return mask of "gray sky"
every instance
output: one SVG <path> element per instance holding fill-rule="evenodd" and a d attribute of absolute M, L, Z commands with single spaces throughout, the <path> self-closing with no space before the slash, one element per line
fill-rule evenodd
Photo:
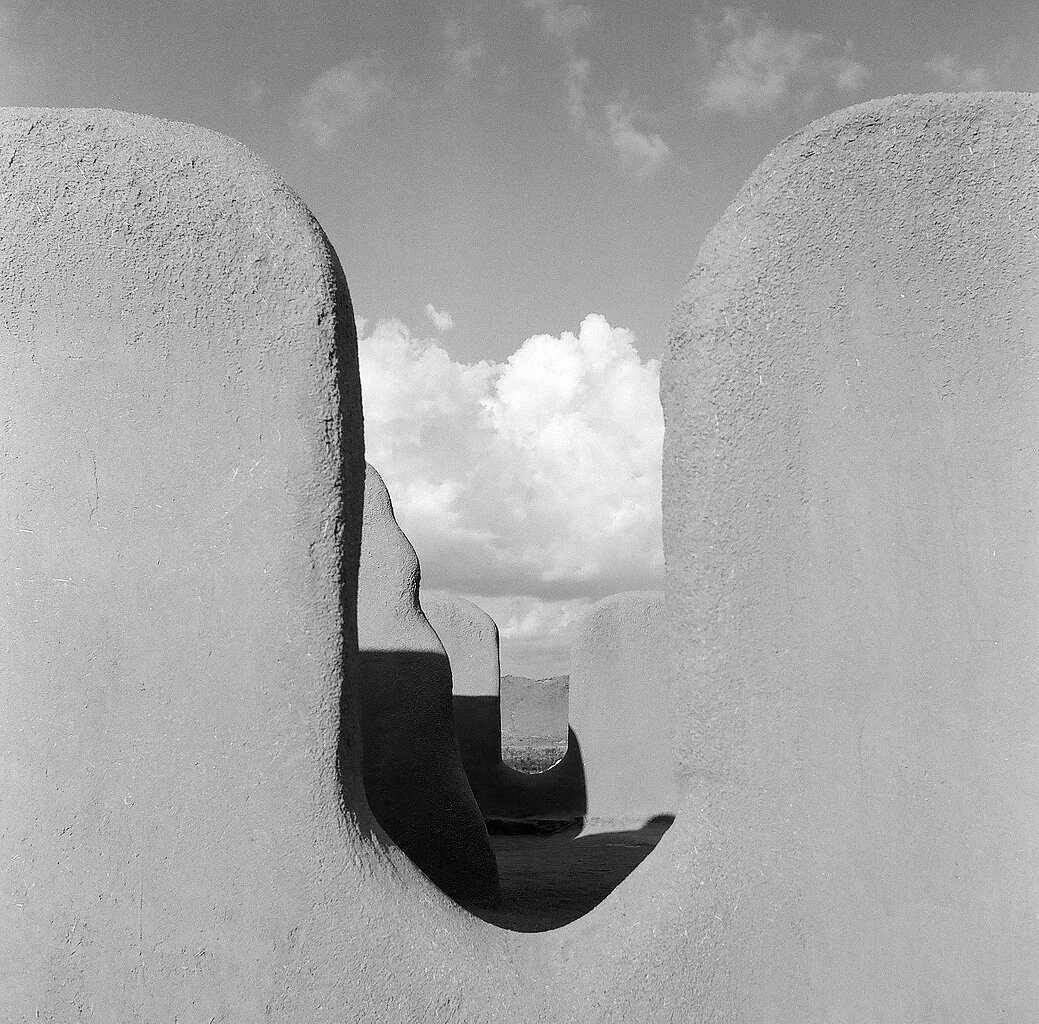
<path fill-rule="evenodd" d="M 749 174 L 775 144 L 819 115 L 862 100 L 898 92 L 1039 88 L 1039 6 L 1033 2 L 843 0 L 737 5 L 531 0 L 453 3 L 142 0 L 9 2 L 0 6 L 0 57 L 5 105 L 107 106 L 197 123 L 239 139 L 274 166 L 314 210 L 342 260 L 360 319 L 369 458 L 382 470 L 430 585 L 468 593 L 496 616 L 502 629 L 504 670 L 534 675 L 565 671 L 565 627 L 595 597 L 614 590 L 659 585 L 659 415 L 653 391 L 671 308 L 703 238 Z"/>

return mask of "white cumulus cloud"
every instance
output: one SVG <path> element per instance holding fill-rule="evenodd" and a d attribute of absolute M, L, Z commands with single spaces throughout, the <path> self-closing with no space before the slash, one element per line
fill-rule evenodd
<path fill-rule="evenodd" d="M 782 109 L 804 111 L 831 97 L 840 101 L 861 89 L 869 77 L 867 69 L 853 55 L 850 44 L 842 45 L 823 34 L 773 26 L 768 16 L 726 6 L 717 21 L 705 27 L 706 50 L 711 54 L 710 73 L 703 90 L 703 102 L 709 108 L 727 110 L 742 116 Z"/>
<path fill-rule="evenodd" d="M 503 650 L 520 641 L 532 655 L 580 603 L 614 591 L 660 586 L 663 565 L 660 537 L 660 472 L 663 423 L 659 399 L 659 362 L 640 359 L 632 334 L 593 314 L 586 317 L 576 333 L 531 336 L 504 362 L 457 363 L 435 340 L 419 337 L 397 319 L 361 325 L 359 346 L 367 457 L 387 481 L 399 522 L 419 553 L 426 585 L 465 594 L 492 613 L 508 614 L 502 623 Z M 538 639 L 530 639 L 531 623 L 538 623 Z"/>
<path fill-rule="evenodd" d="M 363 121 L 393 96 L 394 89 L 383 69 L 373 60 L 366 58 L 356 58 L 331 67 L 318 77 L 309 87 L 300 104 L 300 112 L 303 123 L 315 145 L 326 149 L 345 128 Z"/>

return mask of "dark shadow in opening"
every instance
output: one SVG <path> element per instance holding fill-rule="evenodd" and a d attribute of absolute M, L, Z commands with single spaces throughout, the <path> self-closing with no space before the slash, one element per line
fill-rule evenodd
<path fill-rule="evenodd" d="M 541 932 L 566 925 L 585 915 L 604 900 L 652 851 L 674 820 L 673 815 L 658 815 L 636 830 L 579 836 L 579 827 L 572 826 L 550 834 L 529 831 L 522 834 L 498 834 L 492 829 L 491 842 L 497 859 L 502 896 L 500 904 L 492 910 L 473 909 L 477 916 L 500 927 L 522 932 Z"/>
<path fill-rule="evenodd" d="M 490 910 L 471 905 L 467 908 L 487 922 L 516 931 L 537 932 L 560 927 L 579 918 L 603 901 L 650 853 L 674 819 L 671 815 L 658 815 L 636 830 L 580 836 L 587 810 L 586 776 L 578 735 L 569 727 L 567 752 L 562 761 L 545 772 L 531 775 L 508 768 L 502 761 L 500 702 L 498 696 L 454 696 L 454 717 L 463 764 L 487 824 L 498 867 L 501 901 Z"/>
<path fill-rule="evenodd" d="M 585 771 L 578 736 L 569 728 L 567 754 L 553 769 L 533 775 L 513 770 L 502 762 L 499 701 L 497 697 L 444 696 L 450 693 L 449 667 L 445 656 L 405 651 L 361 651 L 356 668 L 358 717 L 361 725 L 363 781 L 370 808 L 385 832 L 433 882 L 473 914 L 497 926 L 523 932 L 545 931 L 575 921 L 600 903 L 642 862 L 674 819 L 661 815 L 635 831 L 579 836 L 587 811 Z"/>

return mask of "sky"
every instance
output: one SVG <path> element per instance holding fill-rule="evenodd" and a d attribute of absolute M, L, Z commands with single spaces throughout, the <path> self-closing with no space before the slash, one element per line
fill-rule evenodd
<path fill-rule="evenodd" d="M 659 370 L 670 313 L 703 239 L 753 170 L 776 144 L 818 116 L 871 98 L 907 92 L 1039 89 L 1039 5 L 1032 0 L 791 0 L 762 4 L 537 0 L 438 3 L 222 0 L 0 0 L 0 102 L 7 105 L 109 107 L 199 124 L 236 138 L 273 166 L 313 209 L 343 263 L 358 320 L 367 458 L 385 477 L 399 521 L 420 555 L 424 590 L 464 594 L 491 613 L 502 632 L 502 671 L 539 678 L 567 671 L 567 630 L 597 599 L 615 591 L 661 587 Z"/>

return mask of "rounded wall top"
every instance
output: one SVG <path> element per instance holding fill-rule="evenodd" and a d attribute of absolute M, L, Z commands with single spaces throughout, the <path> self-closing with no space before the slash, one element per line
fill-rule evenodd
<path fill-rule="evenodd" d="M 722 325 L 722 312 L 735 288 L 776 265 L 807 257 L 790 246 L 808 230 L 824 229 L 827 224 L 861 223 L 873 236 L 888 228 L 907 232 L 896 241 L 902 250 L 912 247 L 915 236 L 930 229 L 928 213 L 940 201 L 952 219 L 960 205 L 969 206 L 972 195 L 990 193 L 994 184 L 1017 182 L 1030 173 L 1039 144 L 1039 94 L 1000 92 L 900 95 L 868 101 L 819 118 L 778 144 L 757 168 L 704 241 L 672 315 L 669 345 L 663 362 L 662 389 L 669 387 L 668 365 L 689 342 L 689 310 L 695 302 L 697 322 L 704 327 L 732 329 L 732 321 Z M 1000 158 L 993 164 L 990 151 L 999 150 Z"/>
<path fill-rule="evenodd" d="M 62 237 L 63 251 L 53 262 L 67 264 L 81 252 L 99 269 L 126 269 L 125 249 L 137 252 L 138 269 L 155 274 L 157 287 L 177 280 L 185 290 L 217 287 L 223 282 L 211 279 L 225 265 L 247 280 L 230 282 L 246 296 L 274 288 L 291 309 L 316 294 L 324 299 L 345 281 L 319 226 L 295 193 L 276 173 L 239 142 L 198 126 L 118 111 L 91 109 L 0 108 L 0 159 L 18 186 L 4 213 L 7 223 L 37 221 L 43 247 L 51 229 Z M 125 296 L 124 313 L 133 313 L 147 296 Z M 200 233 L 207 239 L 205 252 L 196 247 Z M 43 252 L 39 269 L 46 273 L 49 264 Z"/>

